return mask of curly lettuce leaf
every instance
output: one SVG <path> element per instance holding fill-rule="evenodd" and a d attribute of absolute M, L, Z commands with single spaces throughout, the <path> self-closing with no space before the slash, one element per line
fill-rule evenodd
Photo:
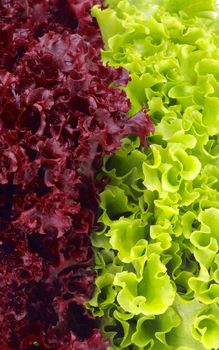
<path fill-rule="evenodd" d="M 103 315 L 102 326 L 105 335 L 110 337 L 112 349 L 177 350 L 219 349 L 218 328 L 219 274 L 219 203 L 219 107 L 218 103 L 219 83 L 219 52 L 218 12 L 215 1 L 181 1 L 163 0 L 157 1 L 107 0 L 108 8 L 93 7 L 93 13 L 97 19 L 104 37 L 105 49 L 102 53 L 103 60 L 116 67 L 121 65 L 130 72 L 131 80 L 125 89 L 132 103 L 130 115 L 138 112 L 143 104 L 148 109 L 155 126 L 155 133 L 148 139 L 149 147 L 141 147 L 138 139 L 125 139 L 122 147 L 115 156 L 106 158 L 102 173 L 110 178 L 110 182 L 101 196 L 100 231 L 93 234 L 92 241 L 96 256 L 97 283 L 93 298 L 90 302 L 90 307 L 95 315 Z"/>

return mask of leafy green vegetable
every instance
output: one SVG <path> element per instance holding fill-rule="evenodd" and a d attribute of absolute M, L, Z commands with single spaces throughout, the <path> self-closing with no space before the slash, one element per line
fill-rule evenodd
<path fill-rule="evenodd" d="M 97 276 L 95 294 L 88 304 L 95 316 L 103 316 L 102 327 L 106 336 L 111 338 L 112 349 L 193 350 L 219 349 L 218 303 L 219 299 L 219 148 L 219 38 L 217 13 L 215 1 L 162 0 L 158 1 L 130 0 L 107 0 L 109 7 L 103 10 L 94 6 L 93 13 L 99 22 L 105 43 L 105 51 L 101 52 L 104 60 L 115 67 L 122 66 L 130 71 L 131 80 L 126 89 L 132 103 L 130 115 L 137 112 L 144 103 L 156 126 L 155 134 L 148 139 L 149 147 L 140 147 L 139 139 L 125 139 L 122 147 L 114 157 L 105 159 L 103 174 L 110 177 L 110 182 L 101 196 L 101 213 L 99 221 L 102 225 L 101 230 L 93 234 L 92 242 L 95 251 Z"/>

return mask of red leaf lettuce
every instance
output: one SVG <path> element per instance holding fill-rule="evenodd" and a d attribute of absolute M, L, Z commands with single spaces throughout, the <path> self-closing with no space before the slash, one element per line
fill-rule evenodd
<path fill-rule="evenodd" d="M 129 121 L 126 116 L 131 104 L 123 91 L 108 84 L 113 82 L 117 85 L 125 85 L 129 78 L 125 70 L 106 67 L 101 63 L 99 50 L 102 44 L 101 36 L 95 21 L 88 11 L 99 0 L 81 1 L 61 0 L 35 1 L 3 0 L 0 5 L 0 209 L 0 348 L 21 350 L 48 349 L 68 350 L 105 349 L 108 343 L 102 340 L 98 327 L 98 323 L 83 306 L 85 301 L 91 297 L 94 277 L 92 250 L 90 244 L 89 233 L 95 228 L 98 205 L 98 195 L 105 185 L 106 180 L 96 181 L 96 173 L 101 167 L 104 154 L 112 154 L 119 147 L 121 138 L 130 133 L 139 134 L 143 142 L 147 133 L 154 128 L 145 113 L 141 112 Z"/>

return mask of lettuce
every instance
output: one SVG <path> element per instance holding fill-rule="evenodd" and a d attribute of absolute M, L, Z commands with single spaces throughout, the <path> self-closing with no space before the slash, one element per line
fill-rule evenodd
<path fill-rule="evenodd" d="M 109 342 L 104 340 L 100 332 L 98 322 L 85 307 L 85 303 L 92 295 L 95 276 L 93 253 L 90 242 L 90 234 L 97 226 L 99 195 L 106 183 L 105 179 L 95 179 L 101 168 L 104 155 L 112 154 L 119 148 L 122 138 L 128 134 L 139 135 L 143 145 L 148 131 L 153 131 L 153 125 L 146 112 L 140 111 L 131 120 L 126 117 L 131 104 L 125 92 L 117 86 L 125 86 L 130 78 L 128 72 L 124 68 L 116 69 L 104 66 L 101 60 L 100 49 L 103 43 L 97 23 L 90 13 L 91 7 L 95 4 L 102 4 L 101 0 L 2 0 L 0 4 L 0 261 L 0 350 L 32 350 L 36 349 L 47 350 L 105 350 Z"/>
<path fill-rule="evenodd" d="M 111 179 L 101 196 L 99 230 L 92 235 L 97 274 L 95 294 L 88 304 L 94 315 L 103 316 L 102 328 L 106 336 L 110 336 L 112 349 L 191 350 L 219 349 L 218 327 L 219 273 L 219 192 L 219 146 L 218 142 L 219 124 L 219 64 L 218 30 L 212 20 L 218 16 L 214 1 L 173 1 L 169 0 L 151 1 L 124 1 L 107 0 L 109 7 L 102 10 L 96 6 L 92 10 L 100 26 L 106 47 L 102 54 L 104 61 L 116 67 L 121 65 L 130 72 L 131 80 L 125 89 L 132 103 L 131 115 L 137 112 L 144 103 L 155 125 L 155 134 L 148 139 L 149 147 L 142 147 L 138 138 L 125 139 L 122 147 L 114 157 L 106 157 L 102 173 Z"/>

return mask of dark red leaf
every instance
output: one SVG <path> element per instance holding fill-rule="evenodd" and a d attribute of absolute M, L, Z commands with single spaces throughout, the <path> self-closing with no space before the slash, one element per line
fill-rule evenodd
<path fill-rule="evenodd" d="M 91 16 L 89 10 L 95 4 L 101 4 L 100 0 L 4 0 L 0 1 L 0 260 L 0 350 L 48 350 L 105 350 L 109 342 L 103 340 L 98 329 L 98 323 L 84 307 L 84 303 L 92 294 L 95 275 L 93 269 L 93 255 L 88 234 L 97 226 L 98 195 L 108 180 L 96 181 L 96 174 L 101 168 L 104 154 L 113 154 L 120 145 L 121 138 L 131 133 L 138 134 L 144 144 L 145 136 L 154 129 L 148 117 L 143 111 L 128 121 L 126 116 L 130 106 L 130 102 L 123 91 L 112 86 L 126 84 L 129 78 L 128 73 L 122 69 L 117 70 L 103 66 L 100 59 L 101 37 L 96 22 Z"/>

